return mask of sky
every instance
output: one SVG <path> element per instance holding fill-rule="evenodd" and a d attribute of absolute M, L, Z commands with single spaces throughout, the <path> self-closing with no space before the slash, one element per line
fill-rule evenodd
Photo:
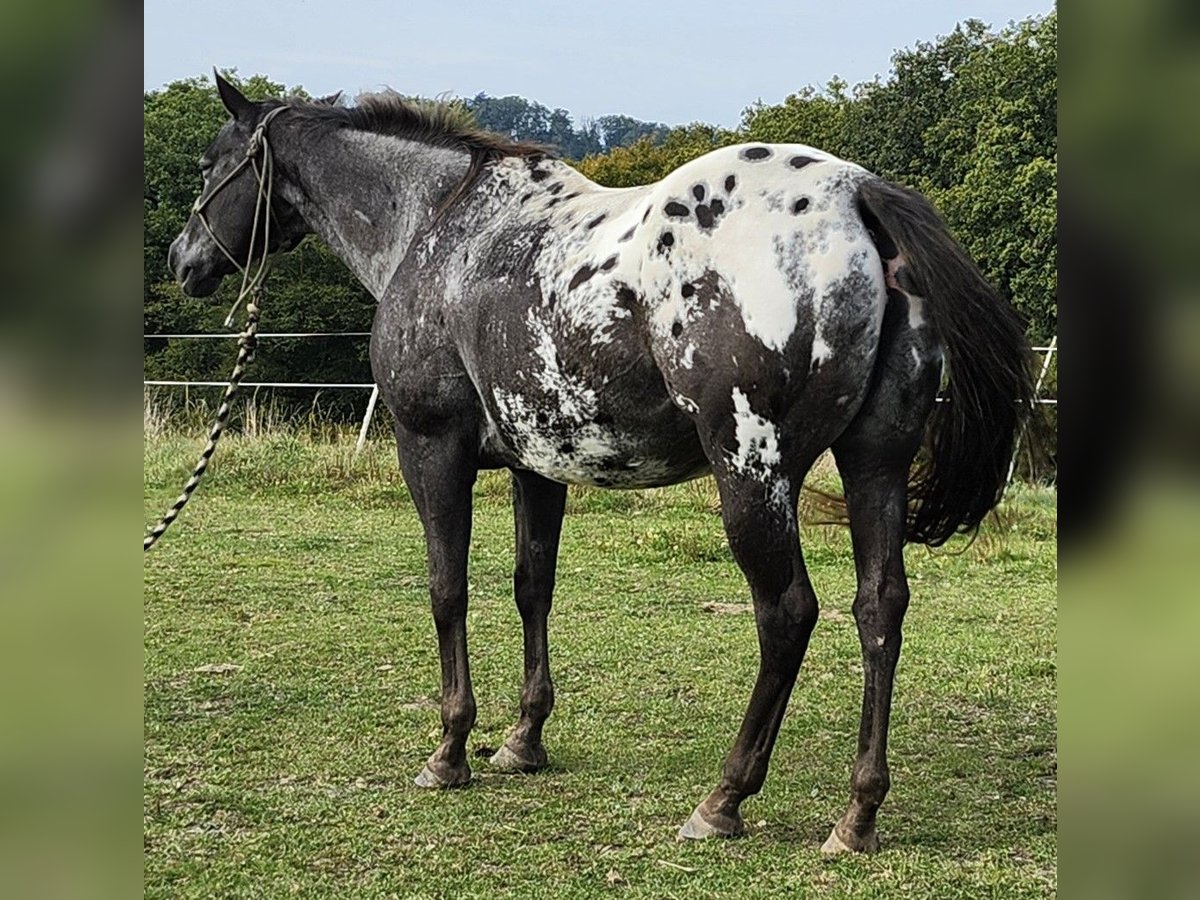
<path fill-rule="evenodd" d="M 302 86 L 315 96 L 344 91 L 351 96 L 388 87 L 409 95 L 520 95 L 551 108 L 566 108 L 576 120 L 615 113 L 673 125 L 697 121 L 734 127 L 745 107 L 758 100 L 774 104 L 807 85 L 823 86 L 834 74 L 853 84 L 888 72 L 893 52 L 950 32 L 959 21 L 974 17 L 996 27 L 1053 9 L 1053 0 L 835 0 L 817 3 L 794 0 L 742 0 L 738 3 L 706 0 L 629 0 L 485 3 L 478 0 L 431 0 L 424 2 L 369 0 L 147 0 L 144 9 L 144 88 L 155 89 L 177 79 L 209 73 L 214 65 L 247 76 L 260 73 L 289 86 Z"/>

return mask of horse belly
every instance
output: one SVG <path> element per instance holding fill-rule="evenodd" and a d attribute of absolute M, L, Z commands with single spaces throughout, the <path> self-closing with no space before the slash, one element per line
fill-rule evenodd
<path fill-rule="evenodd" d="M 708 474 L 708 463 L 691 420 L 672 405 L 664 392 L 656 401 L 634 409 L 626 405 L 624 416 L 608 403 L 595 407 L 590 415 L 579 415 L 580 409 L 570 396 L 557 398 L 540 393 L 528 394 L 496 388 L 493 392 L 494 408 L 489 411 L 487 450 L 509 464 L 528 469 L 558 482 L 621 489 L 638 489 L 673 484 Z"/>

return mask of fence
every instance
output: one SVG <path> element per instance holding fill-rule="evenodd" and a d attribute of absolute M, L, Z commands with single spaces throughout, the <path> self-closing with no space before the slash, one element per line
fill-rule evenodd
<path fill-rule="evenodd" d="M 361 451 L 377 406 L 379 390 L 375 383 L 259 382 L 241 382 L 244 388 L 310 388 L 316 390 L 336 389 L 345 390 L 367 390 L 371 391 L 356 445 L 356 453 Z M 1057 352 L 1057 334 L 1047 346 L 1033 346 L 1034 352 L 1044 354 L 1036 386 L 1036 403 L 1044 405 L 1057 405 L 1057 398 L 1046 398 L 1041 396 L 1054 356 Z M 369 338 L 371 332 L 269 332 L 257 334 L 259 339 L 312 339 L 338 337 L 354 337 Z M 236 333 L 187 334 L 144 334 L 143 339 L 210 340 L 235 340 L 239 337 Z M 225 387 L 226 381 L 143 380 L 144 386 Z M 1012 477 L 1011 465 L 1008 478 Z"/>

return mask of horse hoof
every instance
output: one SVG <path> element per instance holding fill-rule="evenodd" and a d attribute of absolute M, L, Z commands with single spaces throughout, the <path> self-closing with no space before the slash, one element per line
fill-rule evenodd
<path fill-rule="evenodd" d="M 489 760 L 491 766 L 498 771 L 506 773 L 530 773 L 535 772 L 545 767 L 547 763 L 546 751 L 539 745 L 535 746 L 529 754 L 515 751 L 506 742 Z"/>
<path fill-rule="evenodd" d="M 443 789 L 464 786 L 470 781 L 471 775 L 469 767 L 463 766 L 461 771 L 447 771 L 445 776 L 437 774 L 427 763 L 414 781 L 415 786 L 427 789 Z"/>
<path fill-rule="evenodd" d="M 878 835 L 874 828 L 864 837 L 851 839 L 849 843 L 839 835 L 836 824 L 821 848 L 821 852 L 829 856 L 847 853 L 876 853 L 881 849 Z"/>
<path fill-rule="evenodd" d="M 716 816 L 711 818 L 702 812 L 702 805 L 696 808 L 677 834 L 677 839 L 681 841 L 714 837 L 730 838 L 739 836 L 744 832 L 740 816 Z"/>

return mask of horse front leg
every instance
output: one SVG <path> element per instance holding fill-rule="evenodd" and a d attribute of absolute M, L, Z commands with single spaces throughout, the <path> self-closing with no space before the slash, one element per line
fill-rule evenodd
<path fill-rule="evenodd" d="M 524 682 L 520 703 L 520 718 L 514 731 L 491 759 L 491 764 L 501 771 L 530 772 L 543 768 L 548 762 L 542 740 L 543 727 L 554 706 L 554 690 L 549 669 L 547 627 L 555 583 L 556 561 L 567 490 L 566 486 L 530 472 L 513 471 L 513 497 L 516 540 L 516 563 L 514 573 L 514 594 L 523 625 L 524 639 Z"/>
<path fill-rule="evenodd" d="M 396 431 L 401 467 L 425 531 L 431 603 L 437 635 L 441 667 L 441 714 L 443 739 L 415 780 L 418 786 L 432 789 L 465 785 L 471 778 L 465 744 L 476 717 L 476 705 L 472 688 L 468 656 L 466 623 L 467 601 L 467 563 L 472 521 L 472 490 L 477 472 L 477 461 L 470 451 L 471 442 L 454 433 L 436 437 L 411 434 L 398 425 Z"/>

